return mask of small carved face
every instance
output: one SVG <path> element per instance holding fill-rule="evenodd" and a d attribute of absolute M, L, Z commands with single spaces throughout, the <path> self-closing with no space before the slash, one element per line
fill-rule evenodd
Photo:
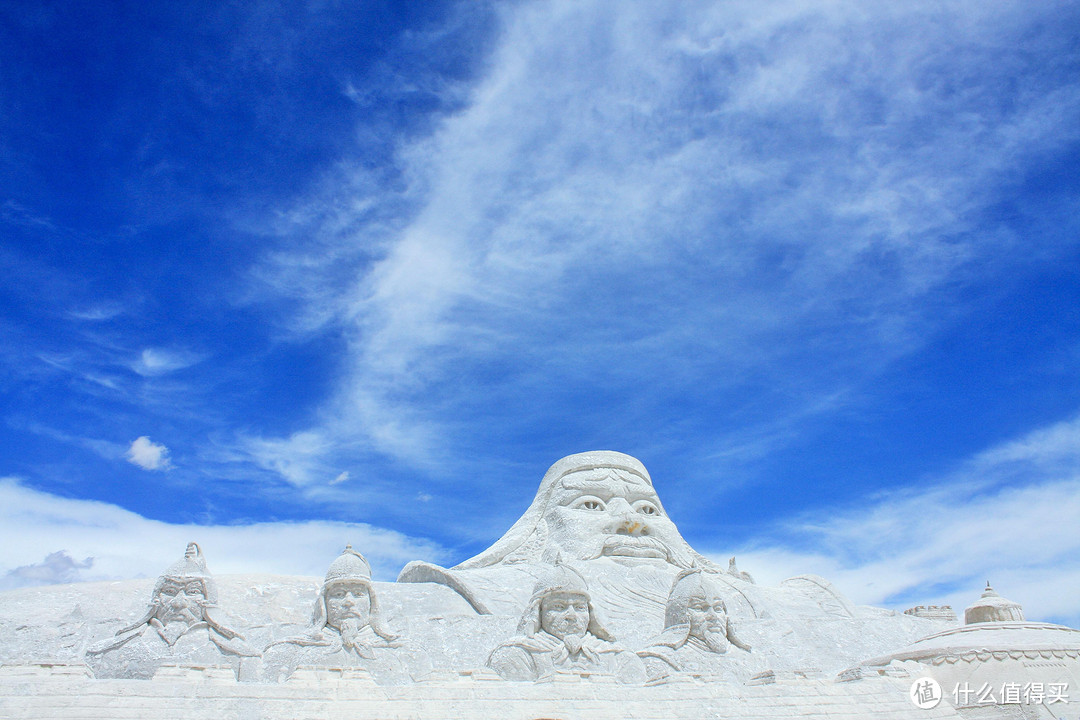
<path fill-rule="evenodd" d="M 715 652 L 726 652 L 728 642 L 726 636 L 728 628 L 728 621 L 724 601 L 718 596 L 693 595 L 689 598 L 687 609 L 687 618 L 690 627 L 689 634 L 705 642 L 708 647 Z"/>
<path fill-rule="evenodd" d="M 540 605 L 541 621 L 541 627 L 550 634 L 558 638 L 562 639 L 569 635 L 583 635 L 587 632 L 590 620 L 589 601 L 587 596 L 577 593 L 557 592 L 543 598 Z"/>
<path fill-rule="evenodd" d="M 677 548 L 682 544 L 673 523 L 665 516 L 655 492 L 649 484 L 631 473 L 608 468 L 572 472 L 562 478 L 554 492 L 545 515 L 552 541 L 564 555 L 579 560 L 589 560 L 603 556 L 665 559 L 671 563 L 680 552 Z"/>
<path fill-rule="evenodd" d="M 326 592 L 325 596 L 327 615 L 327 625 L 340 630 L 345 622 L 351 619 L 359 621 L 359 627 L 369 624 L 370 615 L 370 597 L 369 590 L 366 584 L 359 582 L 346 582 L 334 583 Z"/>
<path fill-rule="evenodd" d="M 202 620 L 207 599 L 205 585 L 200 579 L 185 580 L 165 580 L 153 600 L 157 608 L 154 616 L 162 623 L 181 622 L 191 625 Z"/>

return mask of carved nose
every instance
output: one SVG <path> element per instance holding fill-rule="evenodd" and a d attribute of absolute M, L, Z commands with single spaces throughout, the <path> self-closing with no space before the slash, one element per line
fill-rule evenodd
<path fill-rule="evenodd" d="M 628 502 L 622 498 L 614 498 L 608 505 L 608 510 L 615 518 L 615 534 L 637 536 L 650 534 L 644 517 L 639 513 L 635 512 Z"/>

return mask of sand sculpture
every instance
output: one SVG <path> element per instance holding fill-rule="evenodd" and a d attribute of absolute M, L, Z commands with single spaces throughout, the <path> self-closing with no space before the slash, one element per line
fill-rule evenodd
<path fill-rule="evenodd" d="M 5 717 L 44 717 L 39 698 L 53 697 L 69 719 L 73 698 L 133 692 L 108 682 L 149 681 L 141 711 L 151 714 L 174 707 L 178 696 L 164 682 L 235 682 L 220 701 L 256 717 L 300 717 L 323 692 L 373 704 L 348 706 L 340 716 L 379 717 L 395 701 L 408 717 L 467 717 L 487 713 L 484 697 L 520 703 L 513 716 L 532 717 L 544 706 L 552 716 L 589 705 L 591 715 L 606 702 L 641 702 L 634 711 L 643 717 L 699 717 L 723 699 L 731 717 L 768 715 L 772 697 L 822 710 L 819 716 L 964 717 L 966 699 L 945 697 L 951 687 L 978 677 L 1008 684 L 1010 671 L 1034 686 L 1072 687 L 1080 696 L 1080 631 L 1025 620 L 1021 608 L 988 589 L 960 627 L 951 608 L 919 606 L 905 613 L 854 605 L 821 576 L 803 574 L 773 586 L 760 585 L 731 559 L 724 568 L 691 548 L 669 517 L 643 464 L 622 452 L 598 451 L 568 456 L 550 467 L 522 518 L 485 551 L 449 569 L 423 561 L 408 563 L 394 583 L 375 582 L 363 553 L 347 545 L 321 579 L 244 576 L 223 580 L 212 577 L 197 543 L 158 578 L 142 611 L 113 584 L 0 593 L 0 710 Z M 929 715 L 906 696 L 906 687 L 921 676 L 920 683 L 937 677 L 943 706 Z M 58 672 L 74 684 L 42 691 L 33 682 L 5 683 L 8 676 L 56 677 Z M 1061 717 L 1001 704 L 1001 716 Z M 192 716 L 218 717 L 217 704 L 188 707 Z M 422 705 L 436 688 L 447 703 Z M 333 707 L 320 705 L 313 716 L 334 717 Z M 630 696 L 602 688 L 639 686 Z M 999 717 L 983 706 L 980 717 Z"/>

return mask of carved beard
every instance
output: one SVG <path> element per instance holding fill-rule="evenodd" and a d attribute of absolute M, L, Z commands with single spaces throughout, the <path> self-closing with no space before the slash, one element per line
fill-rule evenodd
<path fill-rule="evenodd" d="M 351 650 L 364 657 L 369 657 L 371 652 L 367 645 L 359 639 L 362 631 L 366 624 L 356 617 L 349 617 L 342 620 L 338 627 L 342 640 L 343 647 L 347 650 Z"/>
<path fill-rule="evenodd" d="M 586 635 L 569 634 L 561 639 L 561 644 L 553 650 L 551 659 L 554 665 L 559 666 L 581 662 L 590 663 L 600 663 L 600 658 L 595 649 L 589 647 Z"/>
<path fill-rule="evenodd" d="M 562 639 L 563 644 L 567 651 L 570 657 L 575 656 L 581 649 L 584 639 L 583 634 L 579 634 L 567 633 Z"/>
<path fill-rule="evenodd" d="M 721 654 L 726 653 L 729 644 L 725 632 L 712 632 L 706 631 L 698 638 L 703 642 L 710 652 Z"/>

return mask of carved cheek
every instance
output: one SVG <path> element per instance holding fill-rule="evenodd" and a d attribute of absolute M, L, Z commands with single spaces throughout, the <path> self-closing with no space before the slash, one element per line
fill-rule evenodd
<path fill-rule="evenodd" d="M 593 542 L 602 531 L 602 526 L 609 520 L 607 512 L 597 511 L 593 512 L 575 511 L 560 507 L 549 514 L 548 519 L 553 538 L 558 544 L 570 549 L 579 549 L 588 543 Z"/>
<path fill-rule="evenodd" d="M 648 517 L 646 521 L 651 529 L 653 529 L 655 535 L 664 541 L 669 543 L 674 541 L 675 533 L 675 526 L 668 518 L 659 516 Z"/>

